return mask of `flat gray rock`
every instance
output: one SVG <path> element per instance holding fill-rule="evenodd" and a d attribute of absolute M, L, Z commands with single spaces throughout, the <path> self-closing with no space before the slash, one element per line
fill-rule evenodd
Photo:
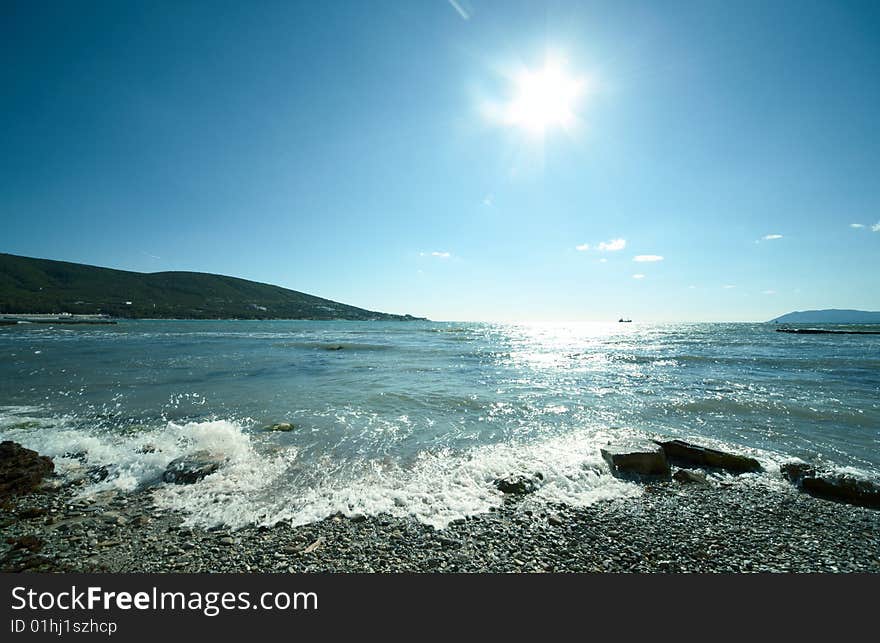
<path fill-rule="evenodd" d="M 661 446 L 646 440 L 639 440 L 622 443 L 611 444 L 601 448 L 600 452 L 603 458 L 608 464 L 612 471 L 629 474 L 659 476 L 669 476 L 670 468 L 663 450 Z"/>

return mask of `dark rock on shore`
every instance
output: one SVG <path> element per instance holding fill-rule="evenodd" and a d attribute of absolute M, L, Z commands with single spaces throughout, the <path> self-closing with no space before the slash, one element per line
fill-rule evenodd
<path fill-rule="evenodd" d="M 15 442 L 9 441 L 3 441 L 0 445 L 0 501 L 12 496 L 29 492 L 37 488 L 45 477 L 53 473 L 54 469 L 54 464 L 50 458 L 40 455 L 35 451 L 27 449 Z"/>
<path fill-rule="evenodd" d="M 709 484 L 706 476 L 704 473 L 696 471 L 691 471 L 687 469 L 678 469 L 672 476 L 674 480 L 683 484 L 698 484 L 705 485 Z"/>
<path fill-rule="evenodd" d="M 220 467 L 223 461 L 209 452 L 203 450 L 172 460 L 167 467 L 163 475 L 163 480 L 168 483 L 179 484 L 192 484 L 217 471 Z"/>
<path fill-rule="evenodd" d="M 761 465 L 755 458 L 726 452 L 685 442 L 681 440 L 673 440 L 669 441 L 655 441 L 663 450 L 667 458 L 671 463 L 685 468 L 694 467 L 705 467 L 724 470 L 736 474 L 762 471 Z"/>
<path fill-rule="evenodd" d="M 804 492 L 816 497 L 839 502 L 876 509 L 880 507 L 880 485 L 873 481 L 858 478 L 848 475 L 819 470 L 808 464 L 797 462 L 785 463 L 781 468 L 783 476 Z"/>
<path fill-rule="evenodd" d="M 495 480 L 495 486 L 501 491 L 506 494 L 517 495 L 524 495 L 536 491 L 543 476 L 541 473 L 537 473 L 532 477 L 521 475 L 510 475 L 506 477 Z"/>
<path fill-rule="evenodd" d="M 659 445 L 646 441 L 638 441 L 624 444 L 608 445 L 600 449 L 600 453 L 613 472 L 646 476 L 669 476 L 670 467 L 663 449 Z"/>

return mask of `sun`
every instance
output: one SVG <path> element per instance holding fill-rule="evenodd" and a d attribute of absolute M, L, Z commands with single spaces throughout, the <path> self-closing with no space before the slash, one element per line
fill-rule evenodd
<path fill-rule="evenodd" d="M 504 120 L 508 125 L 518 127 L 532 134 L 542 136 L 550 129 L 559 128 L 570 130 L 577 122 L 576 108 L 586 89 L 586 82 L 584 78 L 571 75 L 566 69 L 563 61 L 549 60 L 538 70 L 521 69 L 513 78 L 513 96 L 504 108 Z"/>

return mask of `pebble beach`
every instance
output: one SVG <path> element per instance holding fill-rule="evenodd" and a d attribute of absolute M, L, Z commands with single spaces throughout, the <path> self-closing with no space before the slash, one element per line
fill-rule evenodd
<path fill-rule="evenodd" d="M 537 505 L 525 497 L 512 497 L 493 512 L 454 522 L 439 530 L 413 520 L 384 516 L 333 516 L 311 525 L 252 526 L 236 530 L 185 527 L 185 515 L 154 508 L 149 489 L 132 494 L 108 493 L 79 500 L 71 487 L 32 493 L 11 499 L 2 519 L 1 570 L 44 572 L 172 572 L 337 573 L 636 572 L 880 572 L 880 511 L 823 500 L 777 485 L 744 484 L 737 481 L 699 485 L 663 481 L 649 484 L 639 497 L 600 502 L 588 507 Z"/>

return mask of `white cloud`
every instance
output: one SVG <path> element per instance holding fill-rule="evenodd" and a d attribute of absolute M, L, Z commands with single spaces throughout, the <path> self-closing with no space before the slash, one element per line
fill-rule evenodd
<path fill-rule="evenodd" d="M 766 241 L 767 240 L 775 240 L 783 238 L 783 234 L 767 234 L 769 235 L 765 235 L 762 239 Z"/>
<path fill-rule="evenodd" d="M 494 201 L 493 196 L 492 194 L 488 194 L 483 200 L 483 205 L 490 207 L 492 206 Z"/>
<path fill-rule="evenodd" d="M 662 261 L 665 257 L 658 255 L 638 255 L 633 258 L 633 261 L 638 262 L 657 262 Z"/>
<path fill-rule="evenodd" d="M 777 291 L 773 290 L 766 290 L 761 292 L 763 293 L 761 294 L 768 295 L 775 295 Z"/>
<path fill-rule="evenodd" d="M 880 222 L 879 222 L 875 224 L 871 228 L 873 232 L 880 232 Z"/>
<path fill-rule="evenodd" d="M 853 223 L 849 224 L 849 228 L 860 229 L 865 228 L 865 225 L 860 223 Z"/>
<path fill-rule="evenodd" d="M 642 274 L 633 274 L 632 277 L 634 279 L 644 279 L 646 275 Z"/>
<path fill-rule="evenodd" d="M 444 259 L 450 258 L 451 254 L 449 252 L 443 251 L 433 251 L 432 253 L 431 251 L 431 256 Z"/>
<path fill-rule="evenodd" d="M 626 240 L 621 238 L 617 238 L 619 239 L 614 239 L 607 242 L 602 242 L 597 246 L 598 250 L 603 251 L 618 251 L 624 249 L 626 245 Z"/>
<path fill-rule="evenodd" d="M 729 284 L 722 287 L 725 289 L 731 289 L 736 288 L 736 285 L 733 285 Z"/>
<path fill-rule="evenodd" d="M 621 238 L 601 242 L 594 246 L 584 243 L 576 246 L 576 250 L 583 252 L 592 249 L 590 248 L 603 252 L 610 252 L 622 250 L 626 247 L 626 239 Z"/>
<path fill-rule="evenodd" d="M 599 259 L 599 263 L 607 263 L 607 258 L 603 258 L 605 257 Z"/>

